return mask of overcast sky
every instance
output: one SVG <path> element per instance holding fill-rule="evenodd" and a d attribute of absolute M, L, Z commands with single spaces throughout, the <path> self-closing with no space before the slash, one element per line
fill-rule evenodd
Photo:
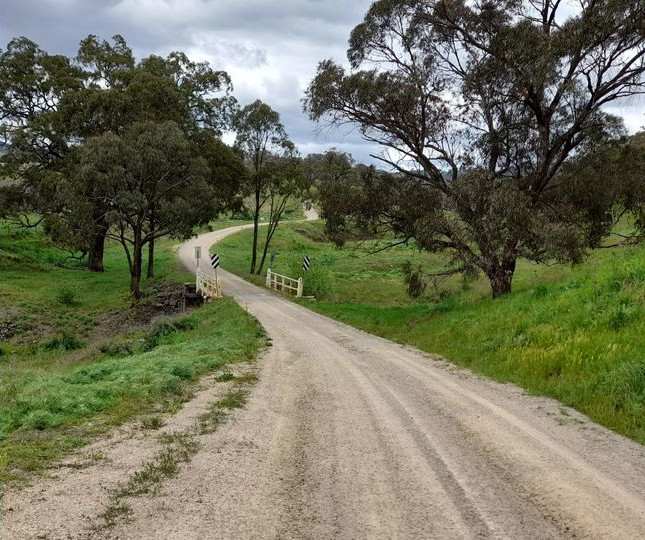
<path fill-rule="evenodd" d="M 302 153 L 319 152 L 333 146 L 352 153 L 359 161 L 370 162 L 369 154 L 379 150 L 362 141 L 357 133 L 325 130 L 321 133 L 302 112 L 301 98 L 320 60 L 330 58 L 344 62 L 349 34 L 352 28 L 361 21 L 372 0 L 0 0 L 1 39 L 3 49 L 11 38 L 23 35 L 33 40 L 49 52 L 74 56 L 80 40 L 91 33 L 106 39 L 117 33 L 123 35 L 138 59 L 151 54 L 165 55 L 174 50 L 184 51 L 194 60 L 206 60 L 216 69 L 223 69 L 232 76 L 235 95 L 242 105 L 260 98 L 279 112 L 290 136 Z M 643 99 L 610 110 L 625 117 L 628 128 L 633 132 L 645 123 Z"/>

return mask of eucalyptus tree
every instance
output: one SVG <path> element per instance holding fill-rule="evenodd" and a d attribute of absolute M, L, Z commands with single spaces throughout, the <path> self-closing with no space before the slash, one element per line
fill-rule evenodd
<path fill-rule="evenodd" d="M 205 159 L 199 156 L 195 146 L 174 122 L 157 123 L 146 122 L 133 124 L 120 135 L 111 132 L 88 139 L 79 152 L 74 184 L 99 186 L 92 192 L 93 202 L 107 208 L 108 236 L 121 244 L 126 255 L 131 277 L 130 290 L 135 298 L 139 299 L 144 247 L 157 238 L 170 235 L 183 238 L 191 235 L 195 226 L 207 223 L 216 211 L 217 189 L 209 180 L 209 170 Z M 155 216 L 153 227 L 150 218 L 153 211 Z"/>
<path fill-rule="evenodd" d="M 268 174 L 268 162 L 275 157 L 287 157 L 295 153 L 295 146 L 289 139 L 280 118 L 279 113 L 275 111 L 268 105 L 259 100 L 241 108 L 236 114 L 233 125 L 236 132 L 236 147 L 242 151 L 250 169 L 248 188 L 253 198 L 253 231 L 252 254 L 250 272 L 255 274 L 257 263 L 257 256 L 260 214 L 262 207 L 270 197 L 269 186 L 272 177 Z"/>
<path fill-rule="evenodd" d="M 109 41 L 91 35 L 81 41 L 77 56 L 71 59 L 60 55 L 51 55 L 26 38 L 15 38 L 0 57 L 0 75 L 3 82 L 0 92 L 0 112 L 4 139 L 10 150 L 2 155 L 3 177 L 12 179 L 3 185 L 4 212 L 25 218 L 37 214 L 56 242 L 72 250 L 87 253 L 89 270 L 102 271 L 104 244 L 108 233 L 107 208 L 100 205 L 101 198 L 94 195 L 100 188 L 99 183 L 73 185 L 76 149 L 89 139 L 110 132 L 120 137 L 133 123 L 173 121 L 187 136 L 205 141 L 204 151 L 221 155 L 229 153 L 212 141 L 230 122 L 234 102 L 230 79 L 225 72 L 213 70 L 207 63 L 193 63 L 182 52 L 173 52 L 165 58 L 151 56 L 137 62 L 124 39 L 118 34 Z M 149 275 L 153 274 L 154 238 L 149 243 Z M 155 227 L 155 211 L 149 215 L 151 229 Z"/>
<path fill-rule="evenodd" d="M 33 226 L 40 223 L 48 213 L 58 211 L 61 203 L 55 196 L 57 181 L 64 172 L 64 158 L 68 155 L 70 134 L 67 128 L 56 122 L 56 115 L 61 98 L 68 91 L 82 87 L 82 73 L 67 57 L 60 55 L 50 55 L 31 40 L 23 37 L 11 40 L 5 50 L 0 52 L 0 135 L 5 150 L 2 154 L 3 198 L 3 213 L 15 216 L 24 226 Z M 32 221 L 34 214 L 38 214 L 36 221 Z"/>
<path fill-rule="evenodd" d="M 321 154 L 309 154 L 303 160 L 303 167 L 309 183 L 312 198 L 319 199 L 324 186 L 334 185 L 339 182 L 348 181 L 354 174 L 354 158 L 349 154 L 333 148 Z"/>
<path fill-rule="evenodd" d="M 299 157 L 291 156 L 278 158 L 271 156 L 266 165 L 266 195 L 269 214 L 262 256 L 256 274 L 262 274 L 270 244 L 279 225 L 290 205 L 299 205 L 310 186 L 302 161 Z"/>
<path fill-rule="evenodd" d="M 605 106 L 645 92 L 645 1 L 623 0 L 564 2 L 557 0 L 503 0 L 498 2 L 458 0 L 381 0 L 373 3 L 364 20 L 351 33 L 348 55 L 350 71 L 329 59 L 322 62 L 305 95 L 304 106 L 313 120 L 357 124 L 364 139 L 382 146 L 384 152 L 376 157 L 405 178 L 390 204 L 411 207 L 397 197 L 412 193 L 419 198 L 414 219 L 386 220 L 389 228 L 429 250 L 448 250 L 457 263 L 454 268 L 479 269 L 487 275 L 495 298 L 510 291 L 518 257 L 538 261 L 578 261 L 590 245 L 584 232 L 589 226 L 589 213 L 577 212 L 576 203 L 562 196 L 567 187 L 563 166 L 577 154 L 594 150 L 622 132 L 621 122 L 605 112 Z"/>

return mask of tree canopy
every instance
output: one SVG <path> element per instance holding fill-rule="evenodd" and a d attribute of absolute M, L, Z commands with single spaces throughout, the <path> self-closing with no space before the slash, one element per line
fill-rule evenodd
<path fill-rule="evenodd" d="M 233 123 L 236 134 L 235 146 L 242 151 L 249 168 L 248 188 L 253 200 L 253 230 L 252 253 L 250 272 L 255 273 L 257 269 L 257 256 L 260 214 L 262 208 L 280 188 L 277 181 L 281 176 L 276 168 L 276 160 L 287 159 L 295 155 L 295 146 L 289 138 L 277 112 L 259 99 L 238 110 Z M 283 211 L 276 213 L 272 204 L 270 217 L 272 223 L 268 230 L 273 229 L 274 219 L 276 228 Z M 268 234 L 265 244 L 263 262 L 273 233 Z M 295 186 L 290 181 L 288 185 Z"/>
<path fill-rule="evenodd" d="M 3 81 L 0 99 L 3 138 L 9 149 L 2 157 L 3 175 L 13 180 L 3 185 L 4 213 L 22 217 L 24 224 L 35 214 L 55 241 L 70 250 L 88 254 L 88 265 L 91 270 L 102 271 L 104 242 L 113 224 L 106 218 L 112 210 L 98 194 L 102 188 L 98 179 L 92 182 L 82 181 L 76 173 L 79 156 L 87 157 L 80 149 L 97 137 L 124 137 L 136 125 L 155 123 L 162 127 L 170 122 L 202 151 L 209 168 L 210 183 L 219 186 L 211 205 L 215 212 L 223 210 L 236 196 L 243 178 L 241 158 L 218 139 L 230 124 L 235 105 L 230 78 L 225 72 L 213 70 L 207 63 L 192 62 L 184 53 L 174 52 L 163 58 L 152 55 L 137 62 L 124 39 L 118 34 L 109 41 L 91 35 L 82 40 L 76 58 L 48 54 L 27 38 L 15 38 L 1 54 L 0 69 Z M 152 276 L 154 243 L 155 234 L 149 242 L 148 276 Z M 158 214 L 153 208 L 148 226 L 153 230 L 158 224 Z"/>
<path fill-rule="evenodd" d="M 53 240 L 72 251 L 88 254 L 88 268 L 102 272 L 105 238 L 116 238 L 127 250 L 134 294 L 138 296 L 142 246 L 149 247 L 148 276 L 153 276 L 154 239 L 168 234 L 182 236 L 235 203 L 246 174 L 241 155 L 219 140 L 223 130 L 229 128 L 236 105 L 228 73 L 214 70 L 206 63 L 194 63 L 182 52 L 173 52 L 165 58 L 152 55 L 137 62 L 124 39 L 118 34 L 108 41 L 91 35 L 81 41 L 76 58 L 51 55 L 26 38 L 15 38 L 1 54 L 0 67 L 3 83 L 0 96 L 3 141 L 8 149 L 2 156 L 3 177 L 11 179 L 3 184 L 3 213 L 18 216 L 28 226 L 35 214 Z"/>
<path fill-rule="evenodd" d="M 605 2 L 580 2 L 577 11 L 559 1 L 509 0 L 498 2 L 379 0 L 372 5 L 363 22 L 351 32 L 349 53 L 350 71 L 328 59 L 322 62 L 305 95 L 304 106 L 313 120 L 358 124 L 365 139 L 380 144 L 385 151 L 377 157 L 400 174 L 400 185 L 390 191 L 389 211 L 410 206 L 402 197 L 417 196 L 416 211 L 399 219 L 386 219 L 392 230 L 417 240 L 423 248 L 448 250 L 458 262 L 454 268 L 476 268 L 488 275 L 494 297 L 509 292 L 518 256 L 537 261 L 578 260 L 593 243 L 587 233 L 599 216 L 580 210 L 580 203 L 565 195 L 571 185 L 562 169 L 576 155 L 602 146 L 625 132 L 619 119 L 604 112 L 605 105 L 645 91 L 645 3 L 639 0 L 613 0 Z"/>

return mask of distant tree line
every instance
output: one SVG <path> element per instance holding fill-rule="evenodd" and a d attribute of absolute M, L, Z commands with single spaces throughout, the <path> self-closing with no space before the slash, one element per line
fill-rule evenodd
<path fill-rule="evenodd" d="M 381 145 L 383 152 L 375 156 L 397 174 L 364 169 L 358 177 L 341 156 L 330 156 L 339 175 L 349 174 L 347 182 L 329 177 L 334 188 L 323 195 L 328 230 L 340 243 L 350 230 L 387 230 L 403 240 L 414 240 L 422 249 L 448 252 L 454 272 L 482 272 L 488 277 L 494 298 L 510 292 L 518 257 L 537 262 L 580 261 L 588 249 L 600 246 L 622 214 L 632 213 L 638 230 L 629 239 L 639 238 L 644 229 L 645 203 L 642 136 L 627 142 L 621 118 L 606 113 L 606 106 L 645 92 L 645 3 L 640 0 L 581 1 L 576 3 L 524 0 L 485 1 L 451 0 L 381 0 L 374 2 L 362 22 L 350 33 L 349 70 L 331 60 L 322 61 L 305 94 L 304 107 L 313 121 L 358 125 L 365 140 Z"/>
<path fill-rule="evenodd" d="M 59 245 L 86 258 L 89 271 L 104 271 L 104 247 L 108 238 L 122 245 L 129 265 L 132 293 L 136 299 L 141 295 L 141 279 L 147 249 L 147 277 L 153 277 L 155 241 L 163 236 L 186 237 L 224 211 L 239 210 L 250 194 L 255 226 L 252 272 L 255 264 L 260 209 L 270 200 L 271 234 L 267 236 L 264 254 L 285 209 L 285 199 L 298 195 L 303 188 L 300 158 L 286 134 L 277 113 L 259 101 L 241 109 L 232 94 L 232 84 L 227 72 L 214 70 L 206 63 L 194 63 L 183 52 L 173 52 L 165 58 L 152 55 L 137 61 L 123 38 L 117 35 L 109 42 L 90 35 L 81 42 L 76 57 L 49 54 L 28 38 L 14 38 L 0 54 L 0 113 L 2 149 L 2 213 L 28 227 L 42 224 L 46 233 Z M 220 140 L 224 131 L 237 132 L 236 146 L 230 147 Z"/>

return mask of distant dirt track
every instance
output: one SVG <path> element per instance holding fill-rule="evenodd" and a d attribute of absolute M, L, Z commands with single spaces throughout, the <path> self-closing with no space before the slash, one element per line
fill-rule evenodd
<path fill-rule="evenodd" d="M 552 400 L 527 396 L 515 386 L 493 383 L 412 349 L 362 332 L 308 310 L 221 270 L 224 290 L 257 317 L 274 342 L 261 364 L 260 380 L 245 409 L 217 433 L 212 447 L 206 448 L 150 502 L 148 511 L 117 532 L 120 538 L 386 538 L 645 538 L 645 448 L 605 429 Z M 237 227 L 199 236 L 180 247 L 179 256 L 188 268 L 195 269 L 194 245 L 204 249 L 242 228 Z"/>

